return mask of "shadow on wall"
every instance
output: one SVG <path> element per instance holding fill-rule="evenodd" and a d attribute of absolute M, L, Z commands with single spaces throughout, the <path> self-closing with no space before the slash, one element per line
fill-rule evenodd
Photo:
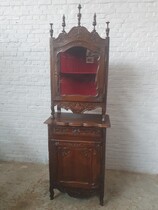
<path fill-rule="evenodd" d="M 139 143 L 139 135 L 137 132 L 137 124 L 136 120 L 138 120 L 139 110 L 138 108 L 140 103 L 139 96 L 143 90 L 141 84 L 141 78 L 140 73 L 135 70 L 139 70 L 131 66 L 127 65 L 129 64 L 124 65 L 119 65 L 115 66 L 110 64 L 109 76 L 108 95 L 108 112 L 110 116 L 111 123 L 111 127 L 107 133 L 107 168 L 111 169 L 115 169 L 133 171 L 139 171 L 137 168 L 139 164 L 137 162 L 135 156 L 138 151 L 137 146 Z"/>

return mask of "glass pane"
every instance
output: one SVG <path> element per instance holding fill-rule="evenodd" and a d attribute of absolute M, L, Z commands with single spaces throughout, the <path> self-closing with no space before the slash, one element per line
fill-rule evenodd
<path fill-rule="evenodd" d="M 81 47 L 74 47 L 64 52 L 60 53 L 60 94 L 63 95 L 89 95 L 93 96 L 97 95 L 96 85 L 96 77 L 98 66 L 98 60 L 99 56 L 94 52 L 85 48 Z"/>

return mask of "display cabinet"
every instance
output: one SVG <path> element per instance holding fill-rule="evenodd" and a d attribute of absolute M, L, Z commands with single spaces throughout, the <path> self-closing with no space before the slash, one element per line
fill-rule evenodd
<path fill-rule="evenodd" d="M 104 190 L 105 162 L 106 128 L 110 127 L 109 117 L 106 113 L 107 90 L 108 76 L 109 46 L 109 22 L 106 22 L 105 38 L 101 38 L 96 31 L 96 14 L 94 14 L 93 25 L 93 29 L 90 33 L 85 27 L 81 26 L 81 5 L 78 6 L 79 11 L 77 15 L 78 19 L 78 26 L 73 27 L 68 33 L 65 30 L 65 17 L 64 15 L 62 25 L 63 29 L 57 38 L 53 38 L 53 24 L 51 24 L 50 33 L 50 59 L 51 99 L 51 117 L 45 122 L 48 126 L 49 163 L 50 185 L 50 198 L 54 199 L 54 189 L 57 189 L 70 195 L 76 197 L 86 197 L 95 194 L 99 195 L 100 203 L 103 206 Z M 97 108 L 101 108 L 101 113 L 95 114 L 85 113 L 85 112 L 94 110 Z M 67 113 L 62 111 L 63 109 L 71 111 Z"/>

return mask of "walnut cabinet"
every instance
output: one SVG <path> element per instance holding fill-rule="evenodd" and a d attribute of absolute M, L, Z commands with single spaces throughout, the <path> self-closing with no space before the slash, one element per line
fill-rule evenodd
<path fill-rule="evenodd" d="M 104 191 L 106 143 L 106 129 L 110 127 L 110 122 L 109 117 L 106 113 L 108 73 L 109 49 L 109 22 L 106 22 L 105 38 L 101 38 L 96 31 L 96 14 L 94 14 L 93 25 L 93 29 L 90 33 L 85 27 L 81 26 L 81 5 L 78 6 L 79 11 L 77 15 L 78 19 L 78 26 L 73 27 L 68 33 L 65 30 L 65 17 L 64 15 L 62 25 L 63 29 L 57 38 L 53 38 L 53 29 L 51 23 L 50 36 L 50 61 L 51 99 L 51 116 L 45 122 L 48 126 L 49 165 L 50 183 L 50 198 L 54 199 L 54 189 L 58 189 L 62 192 L 67 192 L 70 196 L 79 197 L 87 197 L 95 194 L 99 196 L 100 204 L 103 205 L 104 195 Z M 100 108 L 101 112 L 97 114 L 84 112 L 95 110 L 95 109 Z M 65 113 L 63 109 L 71 111 L 69 113 Z"/>

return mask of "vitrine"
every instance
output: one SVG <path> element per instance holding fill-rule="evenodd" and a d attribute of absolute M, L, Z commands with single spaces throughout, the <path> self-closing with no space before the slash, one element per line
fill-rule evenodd
<path fill-rule="evenodd" d="M 101 38 L 96 31 L 96 14 L 94 14 L 93 23 L 93 29 L 90 33 L 85 27 L 81 26 L 81 5 L 78 6 L 79 11 L 77 15 L 78 19 L 78 25 L 74 27 L 67 33 L 65 30 L 65 17 L 64 15 L 62 25 L 63 29 L 57 38 L 53 38 L 53 24 L 51 24 L 50 33 L 50 69 L 51 91 L 51 117 L 44 122 L 48 125 L 49 166 L 50 182 L 50 198 L 54 199 L 54 189 L 57 189 L 70 195 L 76 197 L 86 197 L 95 194 L 99 195 L 100 203 L 103 206 L 104 190 L 105 158 L 106 134 L 106 128 L 110 127 L 110 122 L 109 117 L 106 113 L 107 90 L 108 76 L 109 48 L 109 22 L 106 22 L 105 38 Z M 95 110 L 96 108 L 100 108 L 102 112 L 97 114 L 84 112 Z M 63 109 L 71 111 L 68 113 L 63 112 Z"/>

